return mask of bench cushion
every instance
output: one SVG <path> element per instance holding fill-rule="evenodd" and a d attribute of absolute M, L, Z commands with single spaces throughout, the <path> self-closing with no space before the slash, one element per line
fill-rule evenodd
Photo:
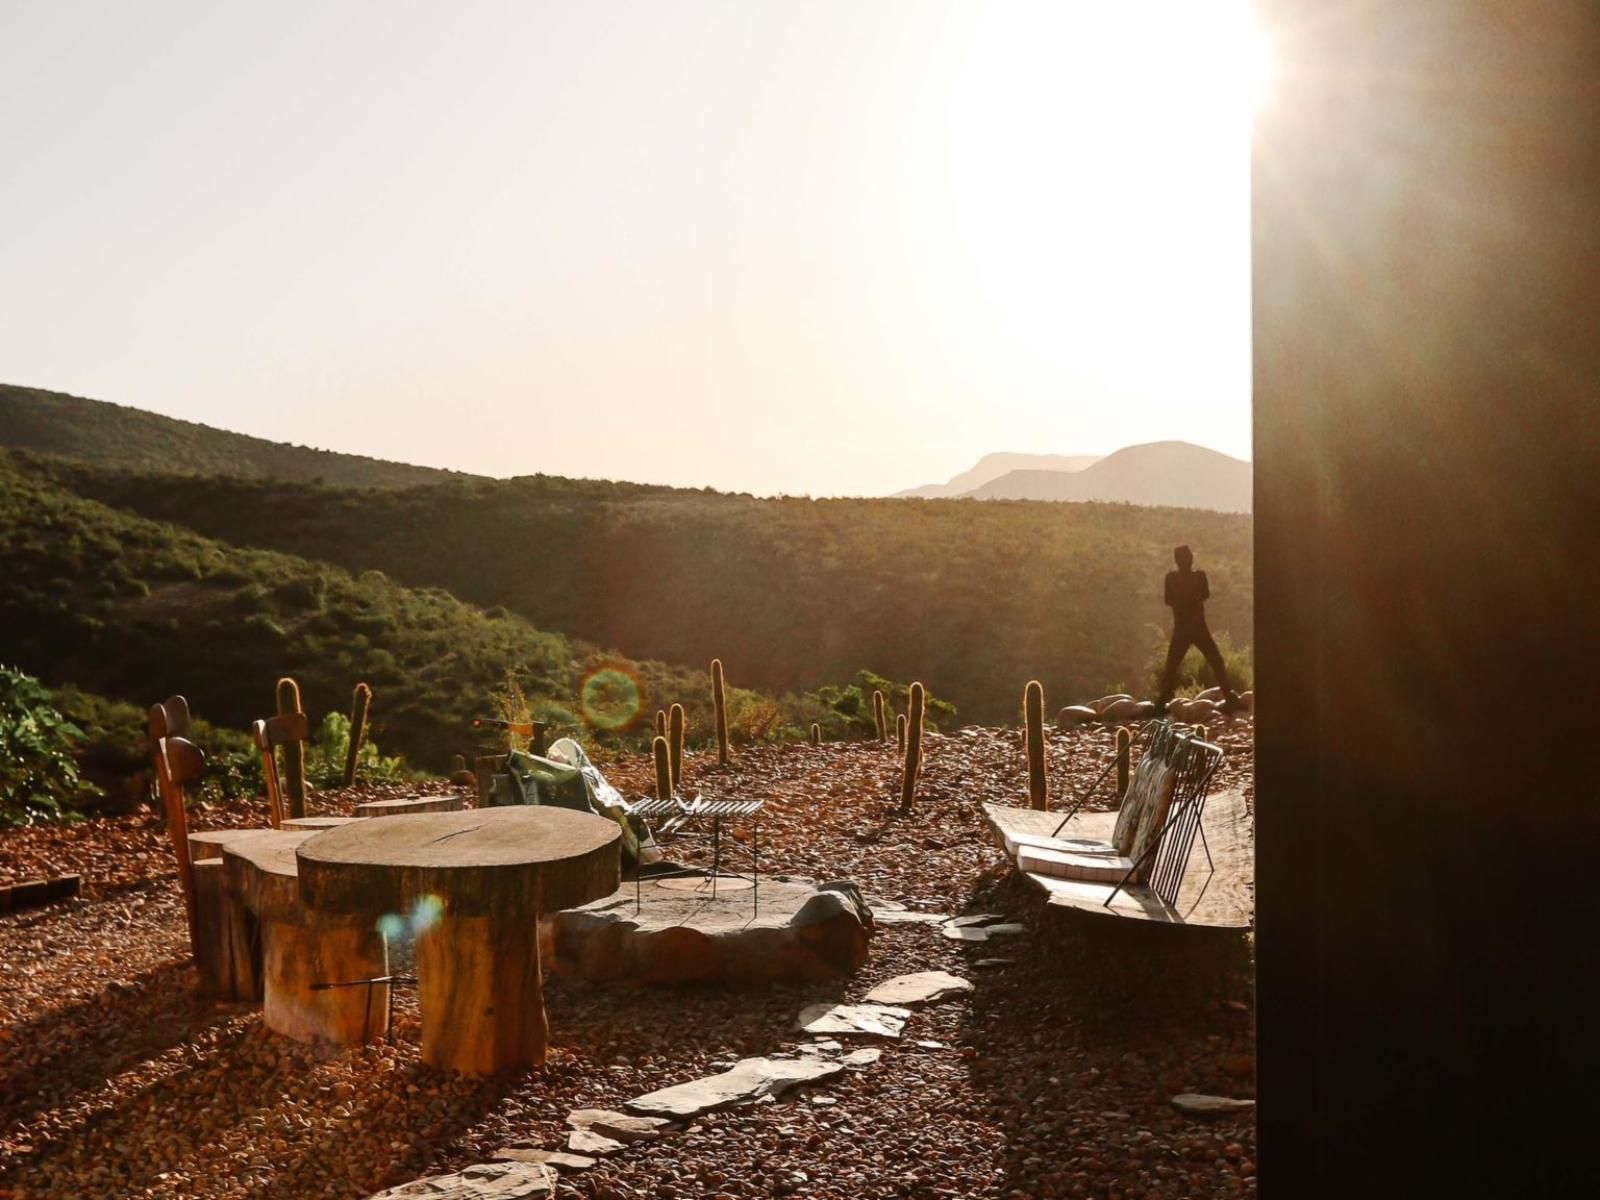
<path fill-rule="evenodd" d="M 1041 835 L 1016 832 L 1005 832 L 1003 841 L 1006 854 L 1014 859 L 1021 847 L 1043 848 L 1069 852 L 1092 854 L 1116 854 L 1116 849 L 1110 843 L 1094 839 L 1058 838 Z"/>
<path fill-rule="evenodd" d="M 1134 860 L 1113 854 L 1085 854 L 1042 847 L 1021 846 L 1018 851 L 1016 861 L 1020 870 L 1059 878 L 1108 883 L 1120 882 L 1134 864 Z"/>

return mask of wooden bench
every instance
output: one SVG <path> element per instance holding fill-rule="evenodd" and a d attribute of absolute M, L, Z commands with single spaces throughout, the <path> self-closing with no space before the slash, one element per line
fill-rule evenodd
<path fill-rule="evenodd" d="M 984 810 L 998 840 L 1019 871 L 1049 894 L 1050 903 L 1094 914 L 1181 924 L 1244 927 L 1251 922 L 1249 895 L 1250 856 L 1248 815 L 1238 792 L 1219 796 L 1213 821 L 1206 818 L 1210 786 L 1223 757 L 1221 749 L 1166 721 L 1150 726 L 1149 741 L 1116 813 L 1085 812 L 1081 802 L 1064 815 L 990 804 Z M 1186 869 L 1197 836 L 1206 852 L 1209 872 L 1197 879 Z M 1226 848 L 1225 878 L 1206 901 L 1215 876 L 1223 874 L 1213 853 L 1213 839 Z"/>

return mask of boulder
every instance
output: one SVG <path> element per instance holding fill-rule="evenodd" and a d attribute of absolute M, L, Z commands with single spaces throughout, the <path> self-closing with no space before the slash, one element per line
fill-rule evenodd
<path fill-rule="evenodd" d="M 1099 713 L 1092 707 L 1085 705 L 1070 705 L 1062 708 L 1058 711 L 1057 720 L 1058 727 L 1064 730 L 1075 728 L 1079 725 L 1096 721 L 1099 717 Z"/>
<path fill-rule="evenodd" d="M 1155 714 L 1155 706 L 1153 702 L 1136 700 L 1130 697 L 1122 697 L 1115 700 L 1099 711 L 1100 719 L 1104 722 L 1109 723 L 1145 719 Z"/>
<path fill-rule="evenodd" d="M 1116 703 L 1135 699 L 1128 693 L 1118 693 L 1105 696 L 1088 703 L 1087 707 L 1091 708 L 1099 715 L 1104 716 L 1106 709 Z"/>
<path fill-rule="evenodd" d="M 525 1200 L 553 1195 L 555 1191 L 555 1171 L 546 1164 L 510 1162 L 476 1164 L 456 1173 L 422 1178 L 372 1195 L 368 1200 L 412 1200 L 417 1197 L 432 1200 Z"/>
<path fill-rule="evenodd" d="M 757 984 L 785 981 L 818 981 L 848 975 L 865 963 L 874 915 L 855 885 L 844 880 L 818 884 L 763 878 L 759 887 L 759 911 L 752 890 L 723 887 L 714 900 L 707 891 L 680 890 L 647 879 L 639 888 L 640 904 L 632 884 L 593 904 L 543 917 L 539 925 L 544 964 L 554 972 L 593 980 L 672 985 L 703 982 Z"/>

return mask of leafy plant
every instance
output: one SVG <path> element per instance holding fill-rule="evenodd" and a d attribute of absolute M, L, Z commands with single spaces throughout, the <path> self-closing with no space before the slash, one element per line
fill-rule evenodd
<path fill-rule="evenodd" d="M 34 678 L 10 667 L 0 667 L 0 825 L 27 825 L 41 819 L 60 817 L 94 788 L 82 781 L 74 753 L 84 733 L 53 706 L 49 692 Z"/>
<path fill-rule="evenodd" d="M 306 750 L 306 776 L 318 790 L 333 790 L 343 786 L 343 777 L 350 744 L 350 720 L 342 713 L 333 710 L 324 716 Z M 362 782 L 379 783 L 402 782 L 417 778 L 417 774 L 408 767 L 401 756 L 384 757 L 370 737 L 361 744 L 357 759 L 357 776 Z"/>

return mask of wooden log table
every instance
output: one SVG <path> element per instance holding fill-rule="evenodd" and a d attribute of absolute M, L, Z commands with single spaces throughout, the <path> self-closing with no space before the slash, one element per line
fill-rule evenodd
<path fill-rule="evenodd" d="M 438 917 L 418 933 L 416 958 L 422 1020 L 422 1058 L 429 1065 L 476 1075 L 523 1069 L 545 1062 L 548 1040 L 538 943 L 539 913 L 575 907 L 614 892 L 620 884 L 620 828 L 605 818 L 554 807 L 532 806 L 424 814 L 360 822 L 316 834 L 298 846 L 298 883 L 304 907 L 315 912 L 364 916 L 369 923 L 384 913 L 407 914 L 423 903 Z"/>
<path fill-rule="evenodd" d="M 221 845 L 230 891 L 255 916 L 260 928 L 263 987 L 263 1019 L 268 1028 L 302 1042 L 348 1045 L 373 1040 L 387 1032 L 389 1019 L 388 982 L 363 983 L 388 977 L 386 940 L 373 921 L 348 912 L 310 912 L 302 905 L 297 882 L 296 848 L 316 834 L 312 831 L 267 830 L 239 832 Z"/>

